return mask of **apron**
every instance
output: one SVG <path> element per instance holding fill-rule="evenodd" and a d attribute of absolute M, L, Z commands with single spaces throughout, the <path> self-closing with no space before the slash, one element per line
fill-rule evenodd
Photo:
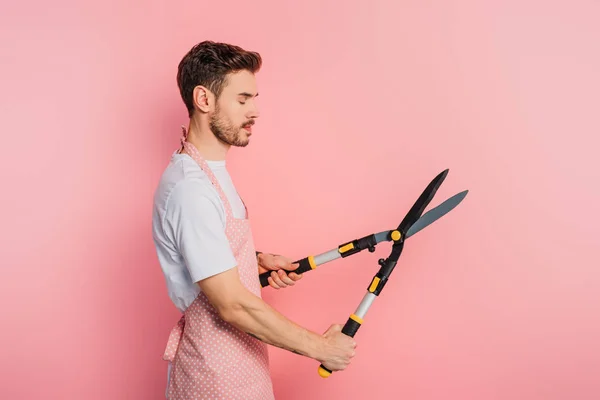
<path fill-rule="evenodd" d="M 216 310 L 210 303 L 204 293 L 200 292 L 198 296 L 185 312 L 170 334 L 163 359 L 171 362 L 167 390 L 167 395 L 169 400 L 218 399 L 271 400 L 274 396 L 270 373 L 267 345 L 221 319 Z M 212 182 L 225 206 L 226 218 L 226 234 L 237 263 L 241 282 L 251 292 L 261 298 L 261 288 L 253 238 L 247 212 L 246 219 L 234 219 L 230 203 L 214 175 L 195 147 L 185 140 L 185 128 L 182 144 L 186 151 L 199 165 Z"/>

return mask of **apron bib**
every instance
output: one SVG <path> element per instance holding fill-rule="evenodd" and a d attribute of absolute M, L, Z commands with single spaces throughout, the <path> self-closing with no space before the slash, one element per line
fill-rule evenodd
<path fill-rule="evenodd" d="M 171 362 L 167 391 L 168 400 L 215 399 L 273 400 L 274 396 L 270 373 L 267 345 L 222 320 L 202 291 L 185 312 L 170 334 L 163 359 Z M 192 143 L 185 141 L 185 130 L 182 146 L 199 165 L 212 182 L 225 206 L 226 218 L 226 234 L 237 263 L 241 282 L 252 293 L 261 297 L 261 291 L 254 243 L 247 210 L 245 219 L 234 218 L 230 204 L 215 176 Z"/>

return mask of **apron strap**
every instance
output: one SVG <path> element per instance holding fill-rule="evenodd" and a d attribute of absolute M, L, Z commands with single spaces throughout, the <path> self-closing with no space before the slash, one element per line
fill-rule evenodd
<path fill-rule="evenodd" d="M 180 139 L 181 143 L 181 152 L 186 151 L 198 164 L 205 173 L 217 191 L 224 205 L 226 216 L 228 219 L 233 217 L 233 212 L 229 201 L 217 179 L 205 160 L 200 154 L 198 150 L 194 145 L 187 141 L 187 137 L 189 133 L 183 125 L 181 127 L 182 131 L 182 135 Z M 247 207 L 244 205 L 247 213 Z"/>
<path fill-rule="evenodd" d="M 167 342 L 166 348 L 163 355 L 163 360 L 173 362 L 178 347 L 184 330 L 185 324 L 185 315 L 183 315 L 178 322 L 172 329 Z"/>

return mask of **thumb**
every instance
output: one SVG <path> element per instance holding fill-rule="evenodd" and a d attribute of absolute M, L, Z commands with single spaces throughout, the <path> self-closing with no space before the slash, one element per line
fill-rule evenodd
<path fill-rule="evenodd" d="M 285 270 L 292 271 L 296 270 L 299 266 L 299 263 L 292 263 L 291 260 L 287 259 L 283 259 L 283 261 L 281 265 L 281 268 Z"/>

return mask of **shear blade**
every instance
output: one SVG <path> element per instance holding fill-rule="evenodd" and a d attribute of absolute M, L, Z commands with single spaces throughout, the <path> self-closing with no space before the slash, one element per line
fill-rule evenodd
<path fill-rule="evenodd" d="M 410 228 L 421 216 L 423 212 L 435 195 L 438 189 L 445 179 L 450 169 L 446 169 L 439 174 L 432 180 L 413 205 L 398 227 L 399 231 L 405 234 Z"/>
<path fill-rule="evenodd" d="M 442 217 L 453 209 L 467 196 L 468 189 L 453 196 L 442 203 L 436 207 L 427 212 L 412 225 L 406 234 L 406 238 L 410 237 L 431 224 L 437 220 Z"/>

